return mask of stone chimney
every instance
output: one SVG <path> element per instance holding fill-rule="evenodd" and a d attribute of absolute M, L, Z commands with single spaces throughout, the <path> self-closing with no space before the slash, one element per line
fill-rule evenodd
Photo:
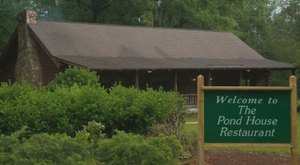
<path fill-rule="evenodd" d="M 28 10 L 26 10 L 26 23 L 29 24 L 36 24 L 37 22 L 37 16 L 36 12 Z"/>
<path fill-rule="evenodd" d="M 32 24 L 36 24 L 37 22 L 37 13 L 33 11 L 29 10 L 24 10 L 26 11 L 21 12 L 18 17 L 20 23 Z"/>
<path fill-rule="evenodd" d="M 37 16 L 36 12 L 28 10 L 26 10 L 21 13 L 18 18 L 19 20 L 19 24 L 17 29 L 18 33 L 18 55 L 16 64 L 15 69 L 15 80 L 19 82 L 24 80 L 28 82 L 34 86 L 37 86 L 42 85 L 42 76 L 41 67 L 39 59 L 39 56 L 37 48 L 37 43 L 30 32 L 29 31 L 29 24 L 37 24 L 37 19 L 36 21 Z"/>

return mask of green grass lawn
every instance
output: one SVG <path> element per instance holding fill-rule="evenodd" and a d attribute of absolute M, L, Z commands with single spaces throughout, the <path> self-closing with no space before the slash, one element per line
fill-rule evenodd
<path fill-rule="evenodd" d="M 248 152 L 264 152 L 273 153 L 284 154 L 288 154 L 290 153 L 290 149 L 289 148 L 271 147 L 247 147 L 243 148 L 231 147 L 220 147 L 216 148 L 208 148 L 208 150 L 238 150 Z M 184 131 L 194 135 L 197 135 L 197 124 L 186 124 L 184 128 Z M 297 120 L 298 121 L 297 128 L 297 143 L 298 143 L 297 147 L 298 151 L 298 155 L 300 155 L 300 113 L 298 113 Z M 189 114 L 186 119 L 187 122 L 196 122 L 197 120 L 197 115 L 195 114 Z M 196 142 L 195 144 L 197 144 Z"/>

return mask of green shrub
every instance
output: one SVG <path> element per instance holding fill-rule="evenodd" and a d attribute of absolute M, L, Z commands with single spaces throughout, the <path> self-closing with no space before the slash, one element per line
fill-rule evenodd
<path fill-rule="evenodd" d="M 185 110 L 183 106 L 184 104 L 184 98 L 177 93 L 173 92 L 165 92 L 161 90 L 155 91 L 152 89 L 148 89 L 145 91 L 143 91 L 139 98 L 135 102 L 135 109 L 140 109 L 141 113 L 142 120 L 145 120 L 145 125 L 141 124 L 142 128 L 148 128 L 143 131 L 147 132 L 151 131 L 150 132 L 158 134 L 162 133 L 166 135 L 177 135 L 185 122 Z"/>
<path fill-rule="evenodd" d="M 125 164 L 136 165 L 173 165 L 178 164 L 177 160 L 180 154 L 180 145 L 176 138 L 172 137 L 165 137 L 165 136 L 146 138 L 146 139 L 142 136 L 139 135 L 127 134 L 123 132 L 117 132 L 119 133 L 111 138 L 113 139 L 107 139 L 100 141 L 99 146 L 96 151 L 96 155 L 98 159 L 102 162 L 107 165 L 121 165 Z"/>
<path fill-rule="evenodd" d="M 20 95 L 14 99 L 0 100 L 0 133 L 5 134 L 9 134 L 20 129 L 25 125 L 34 133 L 46 132 L 49 133 L 66 133 L 70 135 L 75 135 L 75 132 L 82 129 L 82 125 L 86 125 L 88 122 L 93 120 L 98 121 L 102 121 L 106 110 L 108 110 L 107 106 L 107 94 L 103 88 L 88 86 L 81 87 L 76 86 L 69 88 L 58 88 L 53 92 L 43 89 L 35 89 L 25 95 Z"/>
<path fill-rule="evenodd" d="M 70 67 L 63 72 L 59 73 L 52 82 L 48 85 L 49 89 L 53 89 L 52 90 L 58 87 L 71 87 L 75 85 L 80 86 L 90 85 L 91 86 L 99 86 L 99 76 L 97 76 L 96 72 L 81 68 L 72 68 Z"/>
<path fill-rule="evenodd" d="M 135 122 L 137 119 L 136 117 L 138 112 L 133 110 L 133 103 L 136 98 L 140 95 L 140 91 L 136 89 L 132 88 L 126 88 L 119 85 L 112 87 L 109 92 L 109 105 L 110 109 L 111 110 L 107 111 L 106 121 L 102 121 L 105 126 L 108 134 L 111 135 L 115 129 L 122 130 L 129 132 L 137 132 L 136 130 L 138 126 L 139 125 Z"/>
<path fill-rule="evenodd" d="M 144 134 L 148 132 L 152 129 L 154 125 L 161 124 L 169 122 L 170 126 L 175 126 L 171 124 L 172 119 L 173 121 L 174 114 L 180 114 L 176 121 L 179 124 L 175 125 L 179 128 L 184 122 L 183 98 L 178 95 L 177 93 L 160 91 L 155 91 L 152 89 L 148 89 L 144 91 L 133 88 L 126 88 L 118 85 L 111 88 L 110 93 L 110 107 L 112 108 L 109 113 L 108 122 L 103 120 L 103 123 L 106 127 L 111 128 L 110 131 L 114 129 L 124 130 L 124 131 L 128 132 Z"/>
<path fill-rule="evenodd" d="M 33 90 L 29 84 L 24 82 L 20 82 L 22 83 L 9 84 L 11 83 L 0 83 L 0 101 L 13 101 L 19 98 L 19 97 L 26 96 L 31 92 L 33 91 Z"/>
<path fill-rule="evenodd" d="M 31 88 L 29 84 L 25 83 L 17 83 L 12 85 L 10 84 L 5 83 L 1 83 L 0 88 L 0 134 L 3 133 L 9 134 L 9 133 L 13 132 L 22 128 L 22 126 L 26 125 L 26 121 L 24 121 L 30 118 L 30 117 L 27 112 L 30 111 L 34 112 L 30 103 L 30 99 L 29 99 L 35 91 L 35 90 Z"/>
<path fill-rule="evenodd" d="M 140 135 L 128 134 L 123 132 L 119 132 L 110 139 L 104 137 L 100 130 L 104 129 L 100 123 L 90 122 L 88 126 L 84 126 L 85 129 L 77 133 L 78 136 L 72 137 L 62 134 L 48 135 L 50 134 L 34 134 L 30 137 L 24 136 L 28 132 L 24 129 L 18 131 L 11 135 L 0 135 L 0 164 L 81 164 L 95 164 L 116 165 L 120 164 L 141 165 L 175 165 L 181 153 L 181 147 L 178 141 L 175 137 L 165 136 L 154 137 L 146 138 Z M 92 140 L 88 137 L 95 138 Z"/>
<path fill-rule="evenodd" d="M 69 118 L 67 112 L 67 105 L 69 98 L 69 93 L 50 92 L 46 90 L 40 90 L 33 94 L 32 96 L 30 105 L 34 106 L 32 109 L 28 110 L 29 120 L 26 121 L 29 129 L 35 133 L 39 133 L 43 132 L 50 133 L 67 133 L 74 132 L 74 126 L 69 122 Z"/>
<path fill-rule="evenodd" d="M 6 136 L 0 136 L 0 144 L 7 140 L 12 145 L 11 150 L 1 151 L 0 155 L 6 155 L 0 157 L 0 163 L 7 164 L 97 164 L 97 162 L 94 158 L 90 150 L 87 146 L 80 145 L 75 139 L 65 135 L 54 135 L 40 134 L 36 134 L 27 139 L 22 142 L 14 140 L 12 137 Z"/>
<path fill-rule="evenodd" d="M 12 84 L 14 85 L 4 84 L 0 85 L 0 133 L 6 135 L 20 129 L 25 125 L 33 133 L 65 133 L 75 137 L 75 132 L 83 129 L 81 125 L 86 125 L 90 121 L 101 122 L 105 127 L 104 131 L 108 136 L 112 136 L 116 130 L 123 130 L 127 132 L 145 134 L 154 129 L 154 125 L 164 125 L 164 131 L 154 131 L 158 134 L 168 132 L 167 135 L 172 134 L 178 130 L 183 123 L 183 117 L 184 113 L 183 106 L 183 98 L 176 93 L 172 92 L 166 92 L 161 90 L 157 91 L 150 89 L 144 91 L 131 88 L 126 88 L 119 85 L 112 87 L 108 92 L 99 85 L 86 85 L 80 86 L 76 83 L 71 86 L 72 83 L 66 83 L 59 78 L 54 80 L 53 84 L 60 84 L 52 88 L 41 88 L 33 89 L 27 84 Z M 92 82 L 96 83 L 96 75 L 85 70 L 77 69 L 69 69 L 64 73 L 60 74 L 58 77 L 66 78 L 71 73 L 75 74 L 74 71 L 87 72 L 87 75 L 91 75 L 92 81 L 88 80 L 85 82 Z M 62 84 L 56 82 L 63 82 Z"/>
<path fill-rule="evenodd" d="M 19 140 L 17 138 L 10 136 L 8 136 L 0 135 L 0 164 L 6 165 L 7 164 L 13 164 L 13 158 L 12 153 L 14 153 L 16 149 L 18 149 L 20 147 Z"/>
<path fill-rule="evenodd" d="M 75 86 L 69 89 L 63 88 L 55 91 L 69 97 L 63 100 L 65 101 L 63 104 L 69 124 L 73 127 L 71 131 L 74 132 L 82 129 L 82 125 L 87 125 L 89 121 L 105 122 L 107 114 L 110 108 L 108 105 L 108 95 L 103 88 L 99 87 L 84 86 L 82 87 Z"/>
<path fill-rule="evenodd" d="M 61 95 L 56 94 L 43 89 L 37 89 L 32 91 L 27 95 L 19 96 L 16 100 L 4 101 L 1 107 L 3 118 L 0 118 L 1 127 L 0 133 L 6 134 L 10 134 L 10 133 L 20 129 L 23 126 L 28 126 L 28 129 L 35 133 L 39 132 L 43 132 L 56 133 L 58 132 L 63 133 L 72 128 L 69 124 L 68 117 L 66 114 L 66 111 L 63 105 L 66 99 L 62 99 Z"/>

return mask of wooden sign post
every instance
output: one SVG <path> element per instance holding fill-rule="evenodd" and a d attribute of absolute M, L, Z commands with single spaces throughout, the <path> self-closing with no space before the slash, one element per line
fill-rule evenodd
<path fill-rule="evenodd" d="M 205 148 L 210 147 L 222 147 L 226 146 L 235 147 L 247 147 L 251 146 L 264 147 L 289 147 L 291 150 L 291 165 L 297 165 L 297 137 L 297 118 L 296 101 L 297 97 L 296 90 L 296 77 L 291 75 L 288 87 L 266 87 L 262 86 L 258 87 L 232 86 L 204 86 L 204 77 L 200 75 L 198 79 L 198 165 L 204 165 Z"/>

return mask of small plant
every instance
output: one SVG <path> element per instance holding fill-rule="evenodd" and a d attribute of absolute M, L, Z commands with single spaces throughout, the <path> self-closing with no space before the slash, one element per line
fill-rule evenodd
<path fill-rule="evenodd" d="M 96 143 L 100 140 L 105 138 L 106 137 L 104 133 L 103 133 L 105 126 L 100 123 L 98 123 L 94 121 L 90 122 L 88 122 L 88 125 L 83 126 L 83 130 L 77 132 L 76 134 L 76 138 L 87 141 L 92 143 Z"/>

